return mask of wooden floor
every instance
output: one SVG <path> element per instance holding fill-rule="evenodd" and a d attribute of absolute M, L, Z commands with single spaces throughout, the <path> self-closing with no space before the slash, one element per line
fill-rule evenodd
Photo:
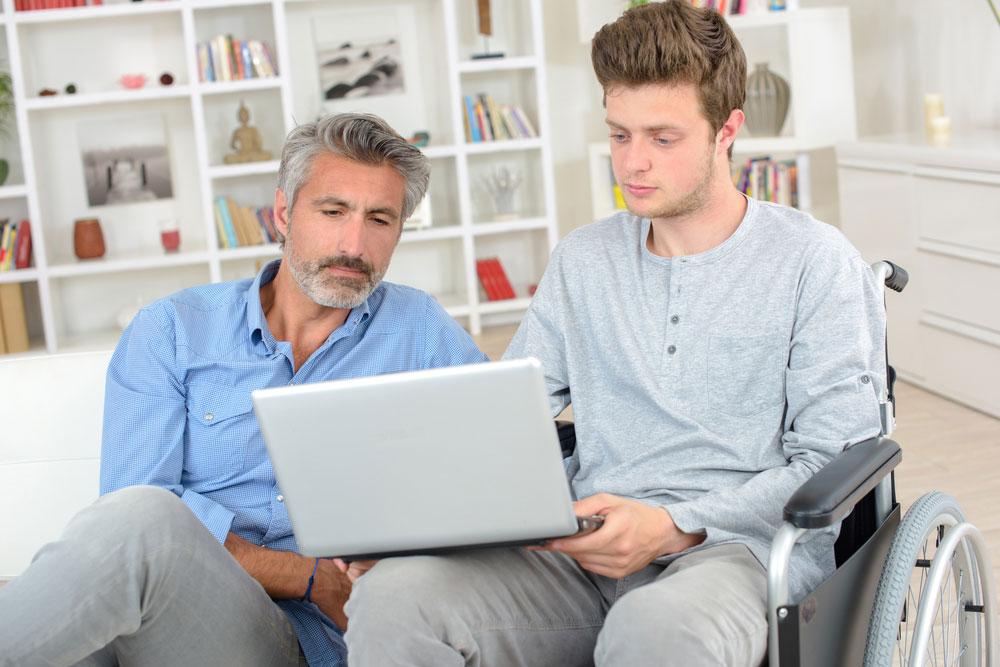
<path fill-rule="evenodd" d="M 982 531 L 988 544 L 995 574 L 1000 579 L 1000 446 L 1000 420 L 996 419 L 900 381 L 896 387 L 897 411 L 897 429 L 892 436 L 903 448 L 903 460 L 896 472 L 897 497 L 905 510 L 919 496 L 929 491 L 941 491 L 954 495 L 965 512 L 968 519 Z M 482 350 L 494 359 L 499 358 L 513 334 L 515 326 L 492 328 L 476 338 Z"/>

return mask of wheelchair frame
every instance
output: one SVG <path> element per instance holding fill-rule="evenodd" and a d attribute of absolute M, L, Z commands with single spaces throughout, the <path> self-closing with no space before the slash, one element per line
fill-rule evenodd
<path fill-rule="evenodd" d="M 881 398 L 882 436 L 851 446 L 801 486 L 784 506 L 784 523 L 774 536 L 768 567 L 769 667 L 867 665 L 882 667 L 870 649 L 873 614 L 882 579 L 891 575 L 889 557 L 900 522 L 900 507 L 896 501 L 893 470 L 903 457 L 898 443 L 888 439 L 894 428 L 894 374 L 887 357 L 887 385 Z M 978 654 L 965 655 L 964 646 L 956 657 L 962 665 L 994 665 L 997 648 L 995 584 L 984 540 L 975 526 L 953 517 L 940 524 L 937 549 L 918 601 L 913 644 L 906 658 L 906 665 L 925 665 L 934 612 L 926 603 L 937 605 L 939 592 L 960 544 L 972 581 L 972 600 L 961 600 L 961 614 L 983 614 L 983 630 L 976 626 L 977 641 L 985 643 L 985 661 L 981 664 Z M 810 530 L 825 528 L 844 521 L 837 545 L 838 569 L 814 591 L 795 604 L 788 604 L 788 564 L 794 545 Z M 880 286 L 902 291 L 909 279 L 905 271 L 887 260 L 872 265 Z"/>

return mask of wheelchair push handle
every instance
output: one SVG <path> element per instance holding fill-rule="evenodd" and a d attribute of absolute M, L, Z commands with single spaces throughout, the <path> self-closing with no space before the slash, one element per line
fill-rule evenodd
<path fill-rule="evenodd" d="M 902 292 L 909 281 L 908 272 L 900 266 L 888 260 L 875 263 L 872 267 L 880 281 L 887 287 L 897 292 Z"/>

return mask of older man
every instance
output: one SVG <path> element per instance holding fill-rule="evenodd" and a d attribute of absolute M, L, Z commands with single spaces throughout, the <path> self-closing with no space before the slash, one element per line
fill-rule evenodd
<path fill-rule="evenodd" d="M 284 145 L 275 202 L 275 223 L 283 242 L 283 258 L 266 266 L 254 279 L 190 288 L 143 308 L 121 338 L 108 372 L 101 472 L 101 499 L 74 517 L 61 539 L 44 547 L 22 576 L 0 590 L 0 663 L 22 665 L 115 664 L 288 665 L 345 664 L 343 605 L 352 589 L 344 565 L 301 557 L 251 406 L 252 389 L 484 361 L 472 340 L 427 294 L 382 280 L 406 220 L 425 194 L 430 174 L 426 158 L 377 117 L 345 113 L 295 128 Z"/>

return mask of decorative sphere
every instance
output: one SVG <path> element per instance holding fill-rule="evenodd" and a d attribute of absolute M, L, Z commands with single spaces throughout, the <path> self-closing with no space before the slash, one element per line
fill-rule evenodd
<path fill-rule="evenodd" d="M 68 94 L 74 94 L 77 92 L 77 88 L 75 84 L 73 83 L 68 83 L 65 88 L 65 92 Z"/>
<path fill-rule="evenodd" d="M 162 86 L 167 86 L 172 85 L 174 81 L 174 78 L 172 74 L 168 72 L 161 73 L 159 80 Z"/>

